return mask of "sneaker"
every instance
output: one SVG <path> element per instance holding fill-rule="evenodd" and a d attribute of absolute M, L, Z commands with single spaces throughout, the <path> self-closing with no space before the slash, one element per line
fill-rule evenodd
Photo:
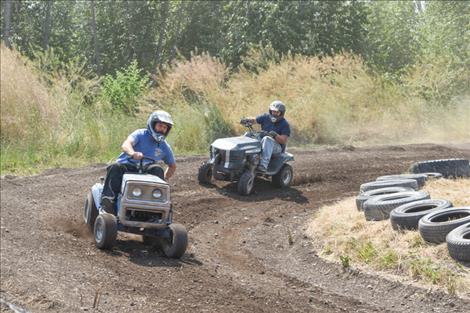
<path fill-rule="evenodd" d="M 258 164 L 257 171 L 261 173 L 266 173 L 267 169 L 265 166 L 259 165 Z"/>
<path fill-rule="evenodd" d="M 101 201 L 101 208 L 106 212 L 115 215 L 115 211 L 114 207 L 115 207 L 113 198 L 104 196 Z"/>

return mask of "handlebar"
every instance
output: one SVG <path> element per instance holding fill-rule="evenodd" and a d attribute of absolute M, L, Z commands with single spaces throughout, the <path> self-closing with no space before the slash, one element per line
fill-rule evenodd
<path fill-rule="evenodd" d="M 242 120 L 241 118 L 240 124 L 246 127 L 251 131 L 253 131 L 253 122 L 248 119 L 243 118 Z"/>
<path fill-rule="evenodd" d="M 152 164 L 157 162 L 159 161 L 151 157 L 147 156 L 143 156 L 143 158 L 139 160 L 138 167 L 138 173 L 141 174 L 143 173 L 144 166 L 143 161 L 145 160 L 149 160 L 153 163 Z M 129 156 L 128 159 L 130 160 L 134 160 L 133 158 Z"/>

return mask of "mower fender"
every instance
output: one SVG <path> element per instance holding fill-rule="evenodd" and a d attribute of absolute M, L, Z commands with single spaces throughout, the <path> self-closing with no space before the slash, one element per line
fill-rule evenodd
<path fill-rule="evenodd" d="M 268 169 L 266 174 L 270 175 L 274 175 L 278 173 L 284 164 L 290 161 L 294 161 L 294 158 L 292 154 L 285 152 L 287 153 L 281 153 L 281 154 L 277 156 L 272 158 L 269 164 Z"/>
<path fill-rule="evenodd" d="M 100 208 L 101 206 L 101 197 L 103 189 L 103 184 L 99 183 L 97 183 L 92 186 L 92 191 L 93 199 L 95 203 L 96 208 Z"/>

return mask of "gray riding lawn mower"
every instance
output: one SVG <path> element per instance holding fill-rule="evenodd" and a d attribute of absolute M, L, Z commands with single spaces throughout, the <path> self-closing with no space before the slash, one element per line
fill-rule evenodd
<path fill-rule="evenodd" d="M 253 190 L 255 178 L 258 176 L 269 178 L 275 186 L 283 188 L 287 187 L 291 184 L 293 177 L 293 168 L 287 163 L 294 160 L 293 154 L 285 152 L 278 154 L 273 154 L 270 161 L 266 172 L 259 172 L 256 169 L 259 164 L 261 155 L 261 140 L 264 136 L 268 136 L 268 133 L 264 131 L 254 131 L 252 121 L 245 120 L 241 123 L 249 130 L 242 136 L 217 139 L 213 142 L 210 148 L 210 159 L 201 165 L 198 172 L 198 180 L 200 184 L 211 184 L 212 179 L 224 181 L 237 182 L 237 189 L 239 194 L 244 195 L 249 195 Z"/>
<path fill-rule="evenodd" d="M 121 191 L 118 196 L 118 200 L 115 204 L 116 215 L 105 212 L 100 203 L 104 179 L 99 183 L 94 184 L 86 197 L 83 215 L 84 221 L 94 235 L 96 246 L 101 249 L 111 249 L 115 245 L 118 231 L 142 235 L 144 244 L 159 246 L 166 256 L 172 258 L 181 258 L 187 249 L 188 237 L 186 228 L 182 224 L 173 223 L 173 210 L 170 195 L 170 187 L 168 183 L 159 177 L 150 174 L 146 174 L 141 159 L 138 169 L 138 173 L 127 173 L 123 175 Z M 153 158 L 143 157 L 154 162 Z"/>

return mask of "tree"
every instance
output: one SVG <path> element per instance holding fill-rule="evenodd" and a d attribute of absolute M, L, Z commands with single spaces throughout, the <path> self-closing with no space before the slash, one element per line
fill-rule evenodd
<path fill-rule="evenodd" d="M 5 43 L 6 47 L 11 48 L 11 21 L 11 0 L 5 0 L 4 5 L 4 26 L 3 39 Z"/>
<path fill-rule="evenodd" d="M 100 54 L 99 50 L 97 29 L 96 22 L 95 1 L 96 0 L 92 0 L 90 1 L 91 9 L 91 28 L 94 52 L 93 55 L 93 64 L 96 70 L 97 74 L 99 74 L 101 70 L 100 69 Z"/>
<path fill-rule="evenodd" d="M 53 4 L 52 0 L 46 2 L 45 7 L 45 15 L 43 29 L 43 50 L 47 50 L 49 46 L 49 40 L 51 28 L 51 9 Z"/>
<path fill-rule="evenodd" d="M 160 17 L 161 21 L 159 29 L 158 43 L 157 44 L 155 55 L 155 61 L 152 67 L 152 74 L 156 74 L 156 72 L 157 68 L 161 69 L 163 56 L 162 57 L 163 44 L 165 37 L 167 25 L 167 20 L 169 13 L 169 6 L 167 1 L 163 1 L 163 2 L 160 9 L 161 9 Z"/>
<path fill-rule="evenodd" d="M 416 10 L 413 2 L 405 1 L 373 2 L 369 3 L 370 12 L 368 16 L 366 47 L 364 55 L 369 64 L 381 72 L 395 73 L 399 73 L 416 62 L 419 57 L 420 50 L 419 37 L 419 12 Z"/>

